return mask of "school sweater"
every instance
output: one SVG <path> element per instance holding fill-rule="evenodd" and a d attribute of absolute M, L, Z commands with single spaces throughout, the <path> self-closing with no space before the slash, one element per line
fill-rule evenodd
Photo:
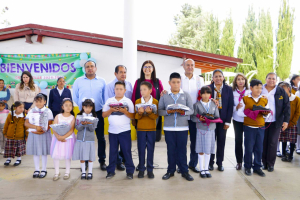
<path fill-rule="evenodd" d="M 18 118 L 14 115 L 13 120 L 14 118 L 14 123 L 10 123 L 12 122 L 12 117 L 11 113 L 9 113 L 4 126 L 3 133 L 8 139 L 19 140 L 24 140 L 28 135 L 27 128 L 25 128 L 25 121 L 24 116 L 22 117 L 18 117 Z"/>
<path fill-rule="evenodd" d="M 291 113 L 290 114 L 290 119 L 288 127 L 291 127 L 297 125 L 297 122 L 300 115 L 300 98 L 297 96 L 293 94 L 292 93 L 290 97 L 289 97 Z"/>
<path fill-rule="evenodd" d="M 158 118 L 158 114 L 154 114 L 153 112 L 150 114 L 144 115 L 140 115 L 137 111 L 135 114 L 135 119 L 139 120 L 138 121 L 137 126 L 137 131 L 156 131 L 156 119 Z M 158 102 L 157 100 L 153 98 L 153 100 L 152 104 L 155 104 L 157 107 L 158 109 Z M 141 103 L 141 98 L 136 100 L 135 105 Z"/>
<path fill-rule="evenodd" d="M 268 104 L 268 100 L 264 98 L 260 98 L 257 103 L 251 96 L 244 96 L 243 99 L 243 101 L 245 105 L 245 110 L 248 109 L 252 110 L 253 109 L 253 105 L 259 106 L 263 106 L 264 107 Z M 264 119 L 262 114 L 260 112 L 257 116 L 256 121 L 248 117 L 245 117 L 244 120 L 244 124 L 245 126 L 256 127 L 263 127 L 265 124 L 265 119 Z"/>

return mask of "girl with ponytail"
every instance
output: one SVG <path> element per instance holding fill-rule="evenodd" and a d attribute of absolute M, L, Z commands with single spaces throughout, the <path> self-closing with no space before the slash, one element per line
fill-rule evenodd
<path fill-rule="evenodd" d="M 3 132 L 4 136 L 7 140 L 5 145 L 4 158 L 8 158 L 7 159 L 3 165 L 7 166 L 11 163 L 11 159 L 15 157 L 16 155 L 17 159 L 13 166 L 17 166 L 21 164 L 21 156 L 25 155 L 26 153 L 26 141 L 28 134 L 26 131 L 25 124 L 25 112 L 24 103 L 20 101 L 16 101 L 11 107 L 11 113 L 9 113 L 4 126 Z"/>

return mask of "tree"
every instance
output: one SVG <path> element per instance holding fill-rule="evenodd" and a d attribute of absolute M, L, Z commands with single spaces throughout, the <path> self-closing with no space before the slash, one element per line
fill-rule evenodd
<path fill-rule="evenodd" d="M 238 57 L 243 59 L 243 63 L 238 65 L 236 70 L 237 72 L 241 72 L 245 74 L 249 73 L 251 70 L 254 74 L 255 73 L 256 67 L 255 44 L 254 37 L 254 30 L 255 32 L 257 26 L 257 22 L 255 18 L 255 13 L 253 9 L 253 7 L 249 7 L 248 11 L 248 15 L 246 19 L 246 23 L 243 26 L 243 28 L 241 40 L 238 49 Z"/>
<path fill-rule="evenodd" d="M 10 25 L 9 21 L 6 19 L 3 20 L 2 17 L 5 13 L 6 11 L 7 13 L 8 7 L 3 8 L 0 12 L 0 24 L 2 24 L 6 27 Z"/>
<path fill-rule="evenodd" d="M 220 54 L 223 55 L 232 57 L 234 56 L 234 52 L 235 40 L 235 36 L 233 30 L 233 21 L 230 14 L 230 16 L 225 20 L 225 24 L 222 32 L 222 36 L 220 42 L 219 48 L 220 50 Z"/>
<path fill-rule="evenodd" d="M 256 78 L 264 82 L 265 80 L 266 75 L 270 72 L 274 72 L 273 63 L 274 63 L 273 54 L 273 30 L 270 12 L 265 13 L 263 9 L 259 15 L 258 25 L 256 30 L 254 32 L 255 49 L 256 65 L 257 71 Z"/>
<path fill-rule="evenodd" d="M 177 27 L 176 33 L 172 35 L 171 39 L 169 40 L 169 44 L 172 45 L 191 49 L 213 53 L 219 54 L 220 27 L 218 19 L 211 14 L 205 13 L 202 10 L 201 6 L 194 7 L 188 4 L 184 4 L 182 7 L 181 14 L 175 16 L 174 21 Z"/>
<path fill-rule="evenodd" d="M 289 5 L 288 5 L 286 0 L 282 0 L 282 7 L 280 8 L 278 20 L 278 28 L 276 36 L 277 45 L 276 50 L 276 71 L 278 76 L 283 80 L 289 77 L 291 67 L 293 52 L 293 45 L 294 37 L 293 33 L 294 15 L 294 9 L 290 9 Z"/>

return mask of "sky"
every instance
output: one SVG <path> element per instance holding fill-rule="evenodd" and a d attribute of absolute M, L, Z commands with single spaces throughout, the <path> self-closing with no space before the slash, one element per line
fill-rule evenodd
<path fill-rule="evenodd" d="M 82 1 L 76 0 L 54 0 L 50 1 L 32 0 L 0 0 L 0 9 L 6 6 L 10 9 L 1 17 L 7 19 L 11 23 L 10 27 L 25 24 L 32 23 L 49 26 L 89 32 L 119 37 L 123 37 L 123 10 L 124 0 L 86 0 Z M 176 32 L 176 26 L 174 23 L 174 16 L 179 13 L 183 4 L 188 3 L 195 6 L 200 5 L 204 11 L 213 12 L 222 22 L 231 13 L 233 19 L 236 36 L 236 51 L 239 44 L 241 34 L 242 26 L 246 19 L 249 6 L 253 6 L 257 15 L 261 9 L 271 12 L 274 31 L 274 35 L 277 28 L 278 16 L 281 0 L 212 0 L 135 0 L 136 12 L 136 29 L 137 39 L 154 43 L 167 44 L 172 34 Z M 300 70 L 300 0 L 289 0 L 290 5 L 295 8 L 295 12 L 294 33 L 295 37 L 292 67 L 292 72 L 297 74 Z M 4 28 L 1 24 L 0 28 Z M 274 44 L 276 41 L 274 36 Z"/>

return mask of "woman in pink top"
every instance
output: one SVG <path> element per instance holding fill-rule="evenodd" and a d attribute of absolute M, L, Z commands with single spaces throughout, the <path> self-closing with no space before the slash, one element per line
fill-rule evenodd
<path fill-rule="evenodd" d="M 153 87 L 151 95 L 152 95 L 152 97 L 159 101 L 160 97 L 160 94 L 163 90 L 163 86 L 161 82 L 157 77 L 156 79 L 156 72 L 154 63 L 150 60 L 146 60 L 142 65 L 141 70 L 140 77 L 135 83 L 133 90 L 132 99 L 132 101 L 135 105 L 135 101 L 140 98 L 141 98 L 140 90 L 140 86 L 141 82 L 146 81 L 151 83 Z M 162 121 L 161 116 L 160 116 L 157 121 L 156 141 L 160 141 L 161 137 L 161 129 Z"/>

